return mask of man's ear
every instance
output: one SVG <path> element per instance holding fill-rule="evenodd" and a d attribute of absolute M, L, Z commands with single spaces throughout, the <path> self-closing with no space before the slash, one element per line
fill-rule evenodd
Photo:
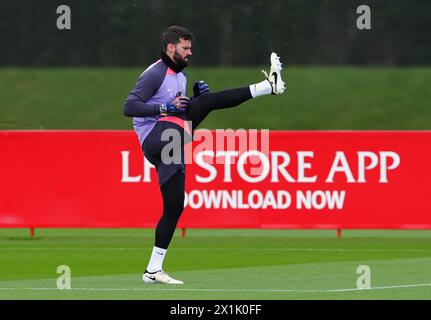
<path fill-rule="evenodd" d="M 167 46 L 167 52 L 172 53 L 176 52 L 175 51 L 175 46 L 171 43 L 170 42 Z"/>

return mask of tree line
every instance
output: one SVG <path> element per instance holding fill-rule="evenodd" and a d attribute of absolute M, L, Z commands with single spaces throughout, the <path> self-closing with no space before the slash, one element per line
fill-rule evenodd
<path fill-rule="evenodd" d="M 5 66 L 132 66 L 148 64 L 158 57 L 160 50 L 160 36 L 165 27 L 172 25 L 183 25 L 195 34 L 193 64 L 204 66 L 222 65 L 233 66 L 266 64 L 269 52 L 276 51 L 291 64 L 304 65 L 429 65 L 431 61 L 431 0 L 368 0 L 364 2 L 370 7 L 371 30 L 359 30 L 356 23 L 359 16 L 355 9 L 365 1 L 341 0 L 274 0 L 244 1 L 216 0 L 212 1 L 194 0 L 173 1 L 169 0 L 22 0 L 1 0 L 0 5 L 0 65 Z M 71 30 L 59 30 L 55 24 L 60 15 L 55 11 L 59 5 L 68 5 L 71 11 Z"/>

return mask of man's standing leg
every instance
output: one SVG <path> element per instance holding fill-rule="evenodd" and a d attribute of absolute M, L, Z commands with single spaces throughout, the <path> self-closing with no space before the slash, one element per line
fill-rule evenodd
<path fill-rule="evenodd" d="M 178 125 L 167 122 L 159 122 L 147 138 L 143 146 L 144 153 L 151 163 L 156 166 L 163 202 L 163 213 L 156 227 L 155 234 L 155 241 L 149 263 L 143 277 L 144 282 L 150 283 L 183 284 L 183 282 L 172 278 L 168 274 L 163 271 L 163 262 L 180 217 L 184 208 L 185 177 L 184 148 L 183 140 L 184 132 Z M 180 139 L 173 139 L 174 133 L 177 133 Z M 179 157 L 171 157 L 176 153 Z M 165 140 L 166 137 L 171 137 L 172 139 Z M 173 152 L 168 152 L 164 152 L 165 149 Z M 165 132 L 169 133 L 165 138 Z"/>
<path fill-rule="evenodd" d="M 147 283 L 154 283 L 158 282 L 170 284 L 183 284 L 183 282 L 172 278 L 163 271 L 163 262 L 167 252 L 168 247 L 175 232 L 176 226 L 183 211 L 184 207 L 185 177 L 184 173 L 181 171 L 177 171 L 166 183 L 161 186 L 161 190 L 163 199 L 163 205 L 164 207 L 162 216 L 157 225 L 155 233 L 155 243 L 148 266 L 144 274 L 144 281 Z"/>

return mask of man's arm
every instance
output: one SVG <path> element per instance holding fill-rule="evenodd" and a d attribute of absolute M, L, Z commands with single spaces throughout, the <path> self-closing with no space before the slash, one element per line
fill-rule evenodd
<path fill-rule="evenodd" d="M 165 73 L 163 70 L 157 70 L 163 66 L 155 65 L 149 70 L 145 71 L 137 81 L 135 86 L 125 101 L 123 112 L 126 117 L 140 117 L 155 116 L 160 114 L 160 104 L 146 103 L 158 90 L 163 82 Z"/>
<path fill-rule="evenodd" d="M 131 93 L 126 100 L 124 104 L 124 108 L 123 112 L 126 117 L 143 117 L 159 115 L 160 113 L 160 104 L 149 104 L 144 102 L 138 97 Z"/>

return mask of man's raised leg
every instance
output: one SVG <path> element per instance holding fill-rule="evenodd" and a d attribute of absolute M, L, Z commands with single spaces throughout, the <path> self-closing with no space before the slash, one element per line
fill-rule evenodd
<path fill-rule="evenodd" d="M 211 111 L 219 109 L 230 108 L 237 106 L 250 99 L 265 95 L 278 95 L 283 93 L 285 89 L 285 84 L 282 79 L 281 74 L 282 66 L 278 56 L 274 53 L 271 54 L 271 65 L 269 74 L 263 70 L 267 80 L 245 87 L 230 89 L 214 93 L 208 92 L 190 101 L 187 113 L 187 120 L 192 122 L 193 127 L 195 130 Z"/>

